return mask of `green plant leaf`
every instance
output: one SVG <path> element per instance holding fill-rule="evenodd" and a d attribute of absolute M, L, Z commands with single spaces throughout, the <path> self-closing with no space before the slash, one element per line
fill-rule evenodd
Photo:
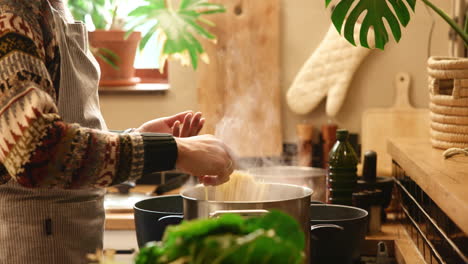
<path fill-rule="evenodd" d="M 119 69 L 119 66 L 117 64 L 120 60 L 120 58 L 116 53 L 109 49 L 105 48 L 91 48 L 91 50 L 94 56 L 96 56 L 100 58 L 105 62 L 107 63 L 113 68 L 117 70 Z"/>
<path fill-rule="evenodd" d="M 332 21 L 335 27 L 351 44 L 356 45 L 354 34 L 354 30 L 359 18 L 364 14 L 359 36 L 361 46 L 369 48 L 367 37 L 372 27 L 374 32 L 375 44 L 375 48 L 383 49 L 390 39 L 384 21 L 387 21 L 394 38 L 398 42 L 401 37 L 401 26 L 406 27 L 410 20 L 410 14 L 408 10 L 410 7 L 414 12 L 416 0 L 340 0 L 332 12 Z M 328 7 L 333 0 L 325 0 L 325 6 Z"/>
<path fill-rule="evenodd" d="M 162 58 L 173 58 L 180 59 L 183 64 L 191 64 L 195 70 L 198 65 L 198 58 L 205 53 L 198 37 L 214 40 L 216 37 L 200 24 L 209 25 L 213 23 L 200 16 L 205 15 L 225 12 L 225 8 L 221 5 L 211 3 L 207 0 L 181 0 L 177 9 L 173 9 L 169 6 L 166 6 L 164 0 L 146 0 L 147 5 L 139 7 L 131 11 L 128 15 L 135 18 L 129 32 L 135 30 L 144 24 L 158 22 L 156 28 L 154 26 L 149 30 L 143 31 L 144 39 L 140 44 L 140 49 L 145 48 L 148 39 L 155 33 L 160 33 L 164 42 L 162 45 Z"/>
<path fill-rule="evenodd" d="M 154 34 L 156 33 L 158 28 L 158 24 L 156 23 L 153 27 L 149 29 L 147 33 L 145 34 L 141 40 L 139 45 L 139 49 L 142 50 L 144 46 L 145 47 L 147 43 L 153 35 Z"/>

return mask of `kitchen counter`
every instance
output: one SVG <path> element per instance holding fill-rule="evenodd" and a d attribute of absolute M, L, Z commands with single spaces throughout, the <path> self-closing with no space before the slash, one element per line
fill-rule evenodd
<path fill-rule="evenodd" d="M 468 234 L 468 157 L 462 155 L 458 155 L 448 159 L 444 159 L 442 150 L 432 148 L 428 139 L 418 139 L 403 138 L 389 140 L 388 145 L 388 152 L 399 165 L 404 168 L 406 174 L 422 188 L 431 198 L 451 219 L 465 234 Z"/>

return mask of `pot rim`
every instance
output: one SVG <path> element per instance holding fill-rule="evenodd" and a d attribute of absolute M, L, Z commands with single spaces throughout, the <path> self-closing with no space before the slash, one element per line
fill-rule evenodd
<path fill-rule="evenodd" d="M 275 200 L 253 201 L 225 201 L 198 199 L 185 195 L 184 193 L 189 190 L 202 188 L 205 186 L 201 184 L 198 184 L 192 187 L 185 189 L 180 192 L 180 196 L 184 199 L 199 202 L 211 204 L 217 204 L 221 203 L 226 204 L 244 204 L 261 203 L 265 203 L 284 202 L 289 201 L 306 198 L 310 199 L 310 198 L 314 191 L 310 188 L 303 186 L 295 185 L 291 184 L 275 183 L 265 183 L 271 185 L 291 186 L 296 188 L 300 188 L 307 192 L 309 192 L 309 194 L 300 196 L 293 198 L 279 200 Z"/>
<path fill-rule="evenodd" d="M 279 165 L 277 166 L 273 166 L 255 167 L 244 170 L 248 172 L 253 175 L 252 176 L 256 178 L 271 179 L 275 179 L 280 178 L 285 180 L 292 179 L 301 179 L 321 177 L 326 177 L 326 170 L 322 168 L 315 167 L 297 166 L 288 166 L 284 165 L 284 166 Z M 311 173 L 315 175 L 290 175 L 288 176 L 280 175 L 274 176 L 276 175 L 260 174 L 256 174 L 257 171 L 263 173 L 264 171 L 268 172 L 269 170 L 273 170 L 275 169 L 282 170 L 286 169 L 287 170 L 296 170 L 300 173 Z"/>
<path fill-rule="evenodd" d="M 368 216 L 368 212 L 365 210 L 357 207 L 344 205 L 332 204 L 310 204 L 310 207 L 328 207 L 347 208 L 352 209 L 358 211 L 359 211 L 364 214 L 364 215 L 357 217 L 352 218 L 336 219 L 323 219 L 319 220 L 309 219 L 311 223 L 327 221 L 336 222 L 343 222 L 347 221 L 348 222 L 360 220 L 365 220 Z M 310 219 L 311 218 L 312 218 L 312 213 L 311 215 Z"/>
<path fill-rule="evenodd" d="M 148 200 L 159 199 L 172 198 L 177 197 L 181 197 L 181 195 L 177 195 L 177 194 L 175 195 L 165 195 L 153 197 L 136 202 L 133 207 L 134 210 L 142 212 L 155 213 L 167 214 L 176 215 L 183 215 L 183 211 L 181 212 L 168 212 L 162 211 L 150 210 L 144 209 L 137 207 L 137 204 L 141 203 Z"/>

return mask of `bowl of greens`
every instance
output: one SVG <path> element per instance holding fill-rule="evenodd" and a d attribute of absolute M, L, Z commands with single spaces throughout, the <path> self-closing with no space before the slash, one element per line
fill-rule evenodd
<path fill-rule="evenodd" d="M 273 210 L 263 216 L 246 218 L 236 214 L 226 214 L 216 218 L 193 220 L 189 221 L 185 220 L 181 224 L 167 227 L 162 240 L 158 242 L 151 242 L 141 249 L 135 260 L 135 264 L 164 264 L 175 263 L 179 264 L 198 263 L 205 263 L 232 264 L 236 263 L 251 264 L 282 264 L 286 263 L 295 264 L 304 263 L 306 258 L 305 251 L 305 236 L 299 223 L 292 217 L 280 211 Z"/>

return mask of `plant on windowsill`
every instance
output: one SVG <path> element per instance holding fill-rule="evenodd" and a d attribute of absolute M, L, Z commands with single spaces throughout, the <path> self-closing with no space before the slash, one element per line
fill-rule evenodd
<path fill-rule="evenodd" d="M 207 0 L 180 0 L 178 6 L 174 9 L 174 0 L 144 0 L 146 3 L 125 14 L 119 16 L 119 0 L 69 0 L 68 5 L 75 18 L 84 21 L 88 16 L 95 26 L 96 30 L 89 35 L 91 48 L 98 60 L 102 71 L 101 85 L 133 85 L 139 81 L 134 76 L 133 64 L 137 46 L 142 50 L 147 44 L 151 37 L 156 36 L 161 47 L 160 64 L 160 70 L 164 69 L 167 58 L 180 60 L 185 65 L 191 65 L 196 70 L 199 58 L 208 63 L 204 49 L 196 37 L 200 36 L 215 41 L 216 37 L 210 33 L 203 25 L 214 26 L 214 24 L 202 16 L 210 14 L 225 12 L 225 8 L 221 5 L 211 3 Z M 142 28 L 143 34 L 141 39 L 141 32 L 135 30 L 143 25 L 150 26 L 146 29 Z M 130 55 L 125 55 L 124 51 L 128 51 Z"/>
<path fill-rule="evenodd" d="M 468 148 L 468 59 L 465 52 L 465 57 L 430 57 L 428 61 L 431 121 L 431 142 L 433 147 L 444 149 L 453 148 Z M 375 36 L 375 47 L 383 50 L 389 39 L 389 34 L 383 20 L 385 19 L 396 41 L 401 39 L 401 26 L 406 27 L 410 20 L 409 8 L 415 11 L 416 0 L 336 0 L 336 4 L 332 12 L 331 19 L 335 27 L 351 44 L 356 45 L 353 32 L 359 18 L 363 15 L 360 32 L 360 45 L 369 49 L 367 39 L 371 26 Z M 427 6 L 440 16 L 456 33 L 463 41 L 466 49 L 468 45 L 468 9 L 459 8 L 466 13 L 463 17 L 457 19 L 463 21 L 464 29 L 453 19 L 429 0 L 420 0 Z M 331 0 L 325 0 L 326 7 L 330 6 Z"/>
<path fill-rule="evenodd" d="M 90 49 L 95 56 L 100 66 L 101 72 L 100 86 L 125 86 L 134 85 L 139 82 L 139 78 L 135 77 L 135 70 L 133 66 L 138 44 L 141 38 L 141 32 L 134 32 L 131 36 L 125 37 L 126 32 L 124 29 L 124 20 L 118 16 L 118 0 L 68 0 L 68 6 L 75 19 L 83 21 L 89 18 L 96 30 L 89 32 Z"/>

